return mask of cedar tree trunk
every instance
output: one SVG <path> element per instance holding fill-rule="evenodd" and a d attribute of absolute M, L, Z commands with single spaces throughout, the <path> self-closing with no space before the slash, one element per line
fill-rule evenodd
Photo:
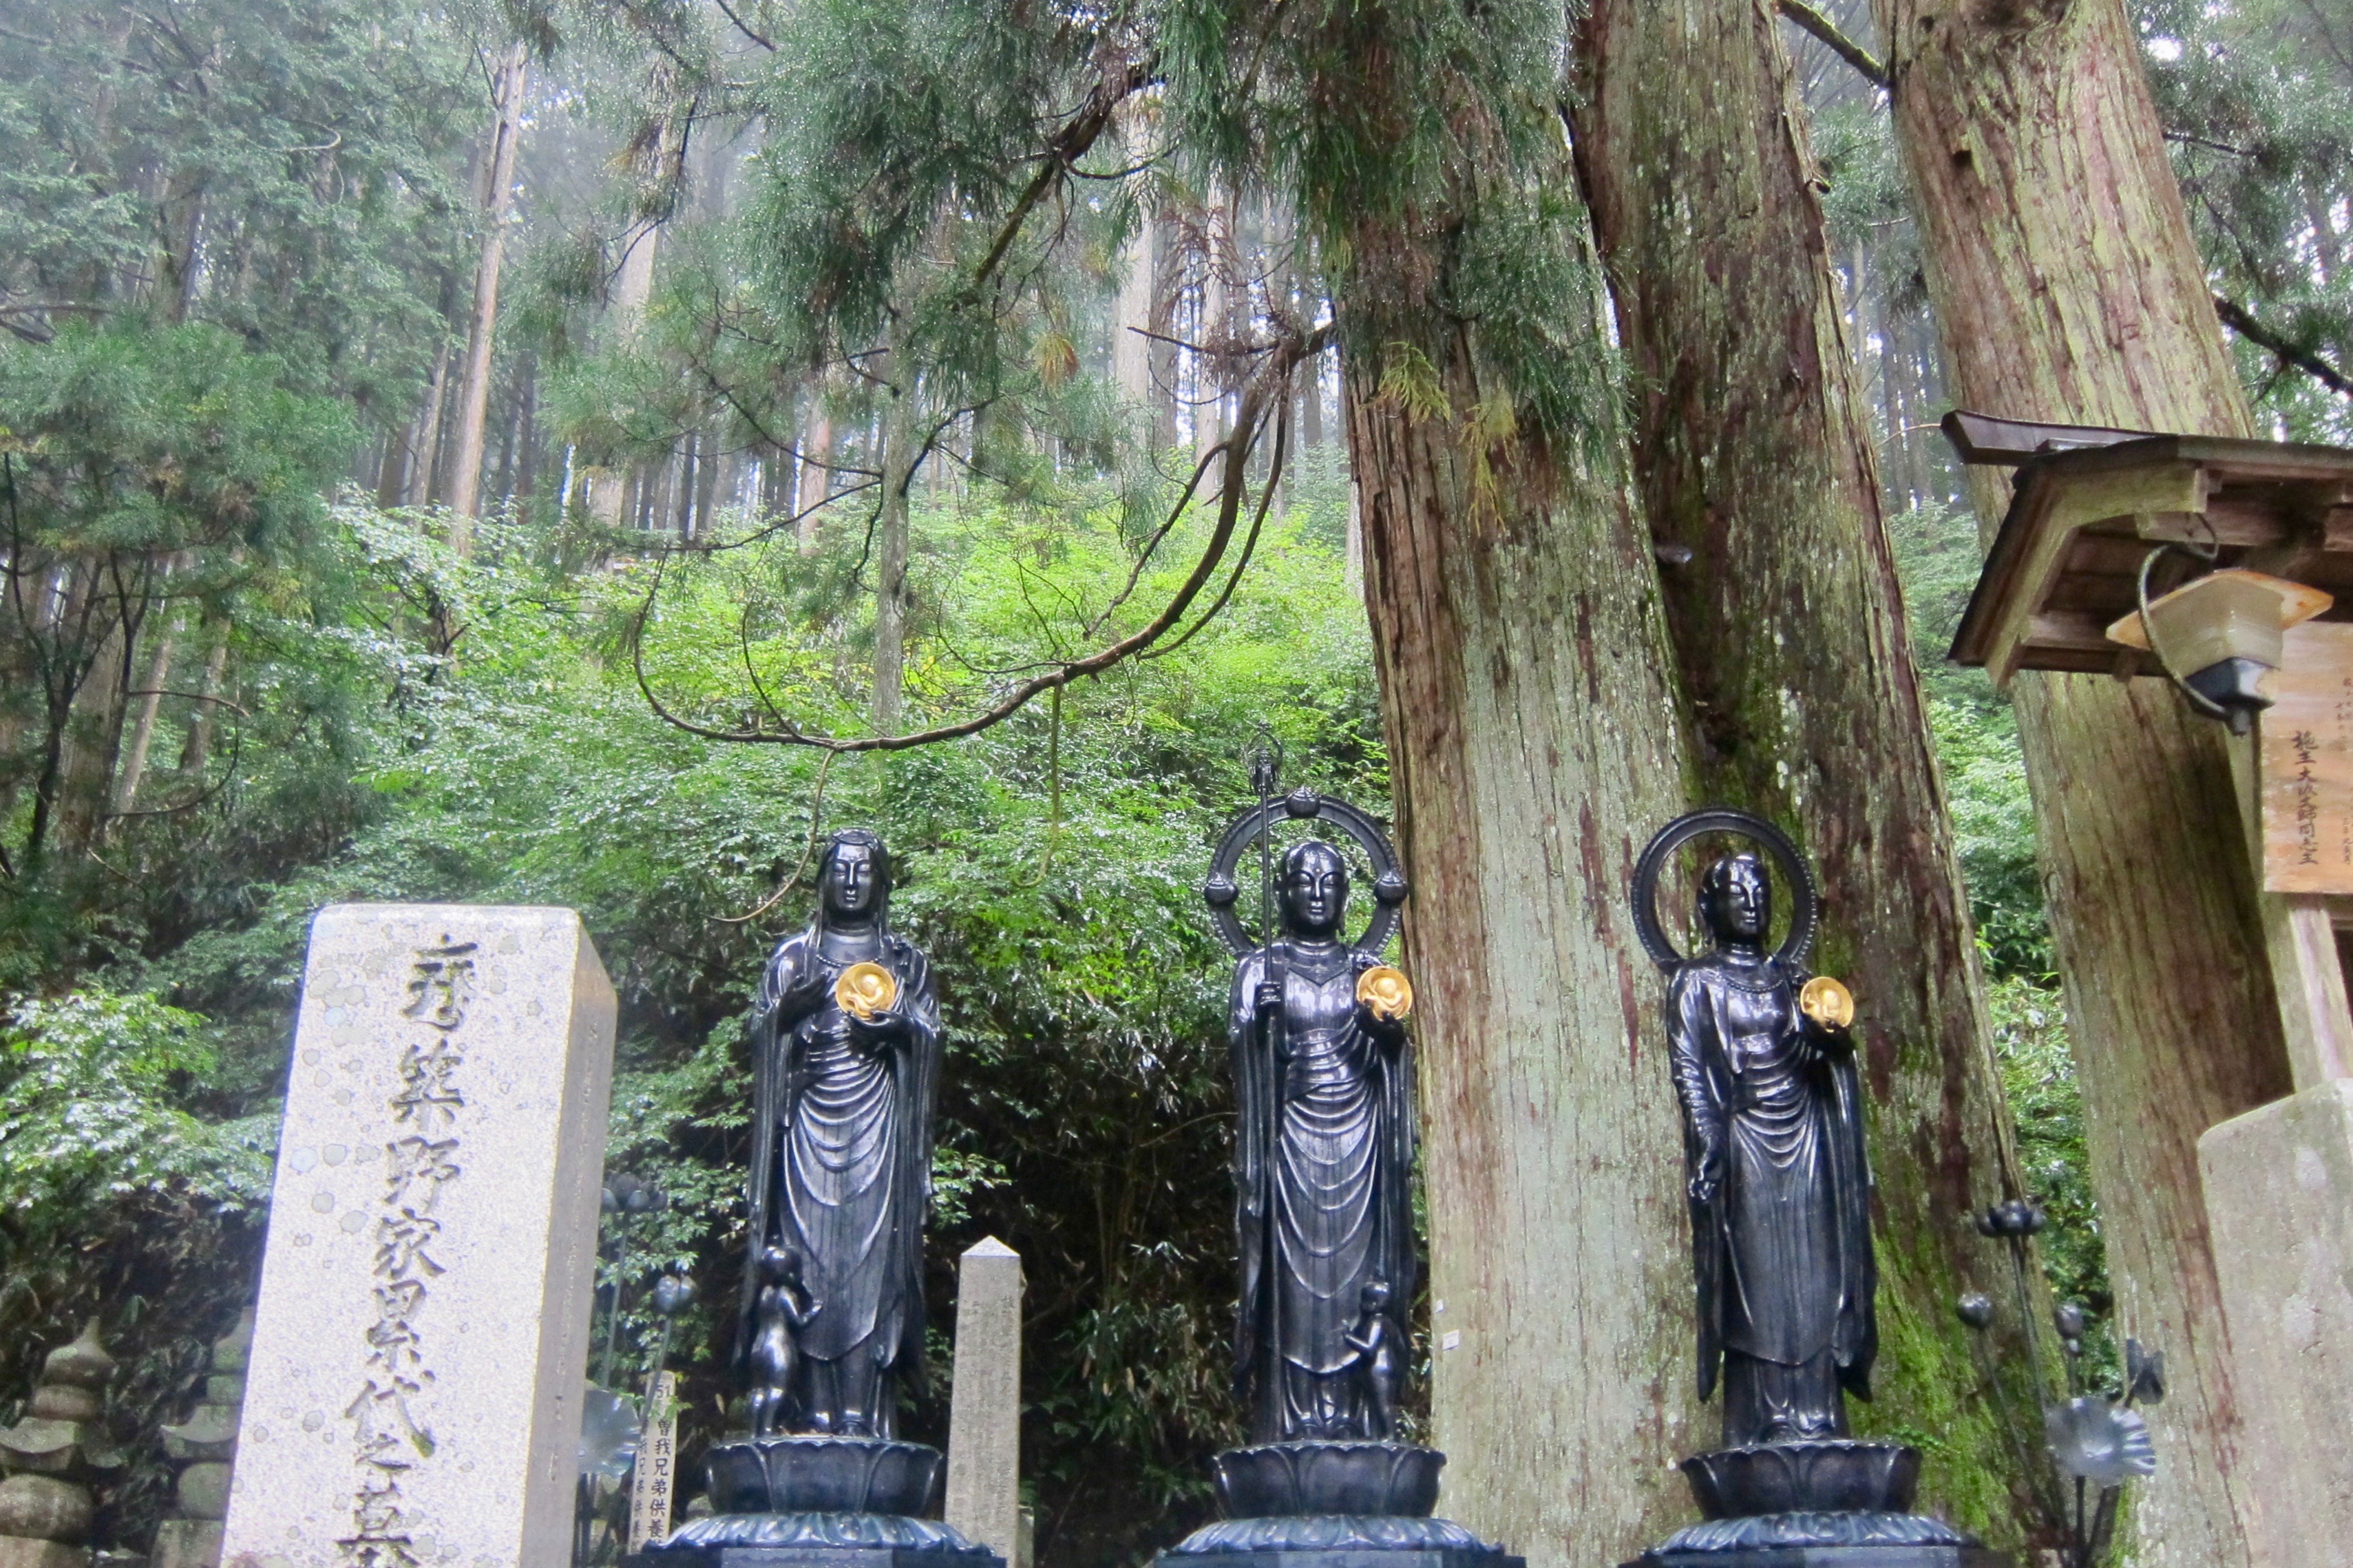
<path fill-rule="evenodd" d="M 487 177 L 480 205 L 483 229 L 448 490 L 451 511 L 450 543 L 459 557 L 470 554 L 473 520 L 477 514 L 503 247 L 529 58 L 525 45 L 518 40 L 501 64 L 495 79 Z"/>
<path fill-rule="evenodd" d="M 1989 1358 L 1952 1310 L 1966 1289 L 2016 1300 L 2010 1253 L 1977 1237 L 1970 1213 L 2022 1191 L 1969 918 L 1881 507 L 1872 434 L 1858 397 L 1796 83 L 1769 0 L 1596 0 L 1581 31 L 1576 145 L 1632 378 L 1634 477 L 1661 555 L 1668 629 L 1689 708 L 1694 768 L 1704 798 L 1756 810 L 1788 829 L 1815 865 L 1826 910 L 1814 967 L 1851 982 L 1868 1096 L 1883 1337 L 1874 1405 L 1851 1408 L 1859 1431 L 1891 1436 L 1927 1427 L 1940 1439 L 1923 1496 L 2013 1550 L 2048 1468 L 2028 1419 L 2039 1405 L 2013 1322 L 2002 1355 L 2011 1398 L 1990 1402 L 1978 1388 Z"/>
<path fill-rule="evenodd" d="M 1407 299 L 1433 260 L 1411 241 L 1377 231 L 1354 237 L 1355 279 L 1342 293 L 1345 416 L 1363 524 L 1365 575 L 1403 857 L 1415 884 L 1407 914 L 1408 960 L 1415 980 L 1432 1305 L 1434 1441 L 1449 1453 L 1443 1511 L 1545 1568 L 1616 1562 L 1656 1540 L 1690 1510 L 1671 1463 L 1702 1443 L 1692 1387 L 1680 1137 L 1659 1021 L 1662 991 L 1633 935 L 1626 892 L 1643 842 L 1684 804 L 1655 572 L 1627 495 L 1622 440 L 1612 428 L 1582 458 L 1530 434 L 1480 431 L 1481 367 L 1468 341 L 1426 341 L 1448 407 L 1382 391 L 1387 323 L 1347 321 L 1351 295 Z"/>
<path fill-rule="evenodd" d="M 2290 1091 L 2290 1077 L 2221 726 L 2189 715 L 2164 682 L 2025 673 L 2013 683 L 2121 1329 L 2168 1353 L 2172 1393 L 2147 1414 L 2162 1463 L 2134 1512 L 2143 1568 L 2236 1568 L 2249 1562 L 2244 1517 L 2253 1479 L 2238 1468 L 2238 1415 L 2194 1144 L 2212 1124 Z M 2232 436 L 2252 433 L 2120 0 L 1874 0 L 1894 71 L 1894 112 L 1955 398 L 1996 416 Z M 2009 492 L 1998 474 L 1972 473 L 1982 523 L 1998 523 Z"/>

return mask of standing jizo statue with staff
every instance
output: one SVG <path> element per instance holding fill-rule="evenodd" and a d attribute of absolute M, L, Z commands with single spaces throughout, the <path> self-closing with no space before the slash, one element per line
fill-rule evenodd
<path fill-rule="evenodd" d="M 1410 984 L 1383 959 L 1409 890 L 1388 837 L 1365 812 L 1306 788 L 1278 794 L 1280 751 L 1268 740 L 1251 762 L 1257 804 L 1240 814 L 1221 839 L 1203 890 L 1219 935 L 1235 956 L 1227 1029 L 1238 1110 L 1234 1163 L 1240 1280 L 1235 1352 L 1237 1389 L 1250 1406 L 1250 1442 L 1216 1456 L 1217 1489 L 1223 1516 L 1160 1556 L 1157 1568 L 1340 1568 L 1369 1552 L 1408 1552 L 1412 1568 L 1518 1568 L 1519 1563 L 1451 1521 L 1432 1518 L 1443 1454 L 1402 1441 L 1398 1427 L 1419 1266 L 1411 1191 L 1416 1140 Z M 1361 933 L 1349 935 L 1350 861 L 1339 844 L 1351 843 L 1371 867 L 1374 912 Z M 1256 940 L 1238 914 L 1240 862 L 1254 847 L 1260 885 Z M 1277 833 L 1287 825 L 1331 831 L 1278 849 Z"/>

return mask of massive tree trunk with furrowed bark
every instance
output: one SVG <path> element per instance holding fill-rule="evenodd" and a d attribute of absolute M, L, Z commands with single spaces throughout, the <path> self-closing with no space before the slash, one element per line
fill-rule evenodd
<path fill-rule="evenodd" d="M 1443 1510 L 1542 1568 L 1579 1568 L 1656 1539 L 1687 1510 L 1672 1463 L 1699 1440 L 1691 1381 L 1681 1145 L 1659 1020 L 1659 990 L 1631 930 L 1625 891 L 1646 837 L 1684 804 L 1654 571 L 1630 510 L 1615 424 L 1579 451 L 1533 434 L 1483 427 L 1475 413 L 1495 384 L 1470 331 L 1440 328 L 1415 345 L 1438 381 L 1417 395 L 1382 387 L 1403 342 L 1381 321 L 1349 321 L 1342 296 L 1346 415 L 1401 847 L 1414 879 L 1407 951 L 1417 984 L 1432 1308 L 1434 1440 L 1450 1454 Z M 1448 260 L 1391 230 L 1354 236 L 1356 279 L 1366 293 L 1408 299 Z"/>
<path fill-rule="evenodd" d="M 2191 717 L 2162 682 L 2028 673 L 2013 683 L 2121 1330 L 2167 1352 L 2173 1392 L 2148 1415 L 2162 1463 L 2134 1514 L 2143 1568 L 2236 1568 L 2249 1562 L 2240 1428 L 2200 1187 L 2195 1141 L 2211 1125 L 2287 1092 L 2290 1077 L 2221 726 Z M 1962 405 L 2000 416 L 2242 437 L 2251 432 L 2121 0 L 1873 0 L 1888 45 L 1896 132 L 1915 205 L 1952 394 Z M 1982 522 L 1990 531 L 2008 502 L 2004 477 L 1981 468 L 1971 475 Z"/>
<path fill-rule="evenodd" d="M 1580 29 L 1573 118 L 1578 164 L 1611 287 L 1630 381 L 1634 479 L 1662 560 L 1667 626 L 1686 708 L 1698 795 L 1759 812 L 1788 829 L 1817 868 L 1826 910 L 1814 966 L 1852 984 L 1869 1105 L 1883 1345 L 1875 1404 L 1850 1410 L 1861 1432 L 1931 1429 L 1939 1439 L 1923 1496 L 2003 1547 L 2018 1548 L 2047 1473 L 2030 1419 L 2038 1404 L 2011 1311 L 1989 1357 L 1951 1309 L 1966 1289 L 2015 1300 L 2010 1253 L 1975 1236 L 1970 1213 L 2023 1191 L 1958 868 L 1883 516 L 1871 430 L 1860 405 L 1799 96 L 1770 0 L 1596 0 Z M 1994 1401 L 1979 1384 L 1997 1365 L 2010 1397 Z"/>

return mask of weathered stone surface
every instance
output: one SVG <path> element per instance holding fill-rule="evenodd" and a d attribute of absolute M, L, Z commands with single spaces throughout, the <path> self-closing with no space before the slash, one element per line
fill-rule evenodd
<path fill-rule="evenodd" d="M 181 1512 L 190 1519 L 219 1521 L 227 1518 L 232 1468 L 226 1462 L 209 1461 L 191 1465 L 181 1472 L 176 1484 L 176 1496 Z"/>
<path fill-rule="evenodd" d="M 0 1568 L 89 1568 L 90 1554 L 88 1549 L 50 1541 L 15 1537 L 0 1536 Z"/>
<path fill-rule="evenodd" d="M 992 1236 L 961 1255 L 944 1516 L 950 1525 L 1011 1562 L 1018 1556 L 1019 1510 L 1020 1324 L 1023 1279 L 1019 1256 Z"/>
<path fill-rule="evenodd" d="M 75 1543 L 87 1538 L 93 1514 L 92 1496 L 85 1487 L 50 1476 L 24 1474 L 0 1481 L 0 1535 Z"/>
<path fill-rule="evenodd" d="M 0 1429 L 0 1461 L 16 1469 L 46 1472 L 61 1472 L 73 1468 L 78 1447 L 100 1436 L 94 1426 L 87 1424 L 26 1418 L 11 1428 Z"/>
<path fill-rule="evenodd" d="M 2230 1340 L 2246 1453 L 2262 1456 L 2261 1486 L 2252 1489 L 2256 1560 L 2267 1568 L 2343 1568 L 2353 1563 L 2353 1537 L 2323 1522 L 2353 1516 L 2353 1447 L 2342 1439 L 2346 1390 L 2353 1384 L 2353 1079 L 2337 1079 L 2222 1122 L 2204 1133 L 2199 1145 L 2212 1248 Z"/>
<path fill-rule="evenodd" d="M 72 1422 L 98 1421 L 103 1412 L 102 1395 L 94 1390 L 57 1384 L 45 1384 L 34 1391 L 27 1414 L 36 1419 Z"/>
<path fill-rule="evenodd" d="M 100 1342 L 98 1318 L 89 1319 L 78 1338 L 51 1351 L 45 1359 L 40 1383 L 45 1386 L 61 1384 L 95 1391 L 101 1390 L 111 1379 L 118 1364 Z"/>
<path fill-rule="evenodd" d="M 614 993 L 576 915 L 566 910 L 448 906 L 351 905 L 327 908 L 312 925 L 223 1551 L 245 1568 L 310 1568 L 394 1560 L 470 1568 L 554 1568 L 567 1563 L 613 1039 Z"/>
<path fill-rule="evenodd" d="M 159 1525 L 149 1568 L 217 1568 L 222 1560 L 223 1524 L 216 1520 L 179 1519 L 166 1521 Z"/>
<path fill-rule="evenodd" d="M 210 1364 L 214 1373 L 237 1373 L 241 1377 L 248 1364 L 255 1323 L 255 1310 L 249 1306 L 243 1310 L 237 1323 L 228 1333 L 214 1343 Z"/>
<path fill-rule="evenodd" d="M 200 1404 L 185 1423 L 160 1427 L 167 1458 L 180 1461 L 226 1459 L 233 1456 L 240 1415 L 236 1405 Z"/>

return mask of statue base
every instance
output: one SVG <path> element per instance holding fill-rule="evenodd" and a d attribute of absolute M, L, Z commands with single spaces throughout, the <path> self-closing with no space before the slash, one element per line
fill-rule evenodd
<path fill-rule="evenodd" d="M 939 1484 L 942 1455 L 928 1446 L 881 1439 L 804 1435 L 775 1437 L 744 1437 L 713 1445 L 708 1455 L 709 1491 L 716 1514 L 692 1521 L 624 1560 L 628 1568 L 1006 1568 L 1003 1558 L 944 1523 L 915 1517 L 929 1507 Z"/>
<path fill-rule="evenodd" d="M 941 1451 L 924 1445 L 892 1440 L 815 1434 L 762 1437 L 747 1436 L 712 1445 L 707 1455 L 712 1505 L 715 1513 L 724 1515 L 842 1514 L 917 1516 L 928 1511 L 937 1492 L 942 1467 Z"/>
<path fill-rule="evenodd" d="M 1705 1520 L 1680 1531 L 1623 1568 L 2008 1568 L 2010 1560 L 1941 1521 L 1911 1513 L 1920 1469 L 1919 1451 L 1904 1445 L 1841 1438 L 1752 1446 L 1694 1455 L 1681 1465 Z"/>
<path fill-rule="evenodd" d="M 973 1543 L 953 1527 L 940 1522 L 904 1516 L 856 1512 L 726 1513 L 691 1521 L 665 1539 L 624 1560 L 625 1568 L 1005 1568 L 1004 1559 L 986 1547 Z"/>
<path fill-rule="evenodd" d="M 1394 1442 L 1301 1441 L 1258 1445 L 1226 1452 L 1216 1458 L 1218 1497 L 1227 1517 L 1202 1528 L 1155 1559 L 1155 1568 L 1524 1568 L 1524 1562 L 1452 1522 L 1432 1517 L 1443 1453 Z"/>
<path fill-rule="evenodd" d="M 1428 1517 L 1434 1508 L 1445 1456 L 1437 1450 L 1385 1441 L 1298 1440 L 1255 1445 L 1223 1452 L 1215 1458 L 1216 1489 L 1221 1511 L 1229 1520 L 1317 1515 Z"/>
<path fill-rule="evenodd" d="M 1725 1551 L 1678 1552 L 1658 1547 L 1620 1568 L 2013 1568 L 2010 1556 L 1973 1543 L 1966 1546 L 1893 1545 L 1803 1546 L 1746 1548 Z"/>

